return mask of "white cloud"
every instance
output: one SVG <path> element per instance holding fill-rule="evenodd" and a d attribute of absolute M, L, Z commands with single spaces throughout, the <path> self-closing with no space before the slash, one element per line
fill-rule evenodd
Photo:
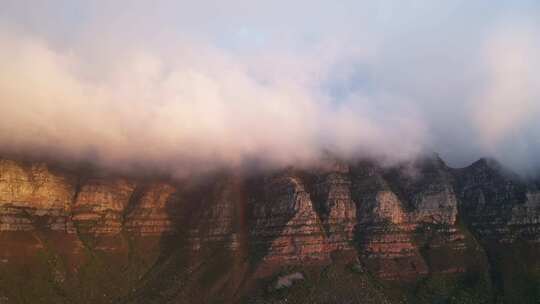
<path fill-rule="evenodd" d="M 8 5 L 5 22 L 0 23 L 0 143 L 4 152 L 42 153 L 75 160 L 89 159 L 105 166 L 124 169 L 143 164 L 183 174 L 226 166 L 238 166 L 254 161 L 270 165 L 307 164 L 328 152 L 344 157 L 371 156 L 391 162 L 413 157 L 427 151 L 439 151 L 453 164 L 462 165 L 480 156 L 494 156 L 519 170 L 540 165 L 536 152 L 540 152 L 539 60 L 540 40 L 536 23 L 501 21 L 502 9 L 479 10 L 479 6 L 430 4 L 416 0 L 412 5 L 366 2 L 336 6 L 320 3 L 298 4 L 287 10 L 285 4 L 260 5 L 239 1 L 225 7 L 166 3 L 152 11 L 142 2 L 129 7 L 118 4 L 103 10 L 102 4 L 86 4 L 77 21 L 67 20 L 67 13 L 47 7 L 34 7 L 30 13 L 34 18 L 26 19 L 19 4 Z M 241 30 L 249 34 L 240 38 L 229 36 Z M 42 29 L 33 20 L 43 21 Z"/>

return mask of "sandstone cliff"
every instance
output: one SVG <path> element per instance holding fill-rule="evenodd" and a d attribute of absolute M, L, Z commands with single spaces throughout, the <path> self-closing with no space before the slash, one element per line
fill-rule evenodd
<path fill-rule="evenodd" d="M 301 169 L 290 168 L 253 176 L 226 173 L 196 181 L 138 178 L 91 174 L 57 168 L 40 162 L 26 162 L 0 159 L 0 263 L 5 266 L 0 272 L 0 295 L 15 303 L 33 296 L 45 297 L 51 301 L 115 302 L 121 298 L 129 302 L 147 301 L 168 302 L 208 302 L 213 295 L 227 302 L 265 297 L 256 290 L 266 290 L 265 280 L 288 269 L 302 269 L 308 280 L 310 271 L 316 276 L 332 265 L 346 265 L 359 273 L 361 285 L 381 293 L 377 284 L 368 283 L 371 274 L 378 280 L 406 284 L 422 281 L 427 289 L 435 279 L 450 277 L 456 282 L 468 278 L 490 297 L 507 297 L 503 293 L 508 284 L 500 280 L 508 270 L 502 261 L 509 257 L 499 254 L 526 245 L 529 265 L 536 268 L 540 263 L 535 256 L 540 238 L 540 190 L 537 182 L 522 179 L 506 171 L 493 161 L 481 160 L 464 169 L 451 169 L 439 157 L 432 156 L 387 168 L 369 160 L 352 163 L 333 161 L 317 168 Z M 36 282 L 25 280 L 36 276 L 24 274 L 27 268 L 41 270 L 46 292 L 35 288 Z M 36 289 L 28 293 L 15 290 L 14 282 Z M 346 278 L 349 274 L 341 273 L 338 278 Z"/>

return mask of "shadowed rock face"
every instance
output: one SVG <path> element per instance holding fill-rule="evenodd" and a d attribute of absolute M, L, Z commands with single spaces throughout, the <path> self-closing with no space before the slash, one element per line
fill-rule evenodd
<path fill-rule="evenodd" d="M 540 192 L 538 186 L 533 182 L 523 180 L 509 172 L 505 172 L 494 160 L 482 159 L 467 168 L 456 171 L 457 180 L 456 184 L 462 201 L 462 212 L 470 224 L 473 231 L 483 239 L 506 243 L 511 243 L 519 239 L 536 242 L 540 241 L 540 217 Z"/>
<path fill-rule="evenodd" d="M 313 195 L 319 215 L 327 236 L 328 250 L 333 251 L 348 251 L 354 249 L 353 238 L 354 240 L 354 233 L 357 223 L 357 217 L 356 202 L 352 199 L 351 186 L 351 177 L 348 165 L 341 165 L 338 167 L 334 167 L 326 171 L 320 172 L 316 178 L 316 182 L 313 191 Z"/>
<path fill-rule="evenodd" d="M 95 295 L 82 295 L 96 304 L 127 296 L 128 302 L 137 302 L 139 296 L 149 301 L 165 302 L 207 291 L 198 301 L 203 303 L 212 295 L 218 294 L 233 302 L 259 288 L 258 280 L 275 274 L 286 267 L 326 267 L 330 265 L 354 263 L 356 268 L 374 274 L 376 278 L 399 282 L 410 282 L 439 275 L 470 276 L 471 271 L 491 272 L 492 244 L 512 245 L 522 241 L 533 247 L 540 241 L 540 192 L 538 182 L 525 181 L 505 171 L 493 161 L 481 160 L 464 169 L 450 169 L 437 157 L 428 157 L 390 168 L 368 161 L 350 163 L 327 161 L 317 169 L 291 169 L 246 177 L 231 173 L 216 175 L 204 181 L 173 181 L 165 179 L 142 179 L 111 176 L 92 176 L 78 172 L 56 169 L 45 164 L 0 159 L 0 260 L 9 267 L 9 275 L 23 271 L 22 265 L 47 265 L 46 272 L 61 273 L 62 280 L 50 284 L 60 290 L 87 283 L 88 267 L 99 260 L 100 270 L 91 270 L 119 281 L 112 286 L 92 287 L 106 289 L 103 299 Z M 0 297 L 24 299 L 24 295 L 6 291 L 0 272 Z M 81 290 L 56 296 L 75 300 Z M 37 260 L 42 253 L 63 265 Z"/>
<path fill-rule="evenodd" d="M 253 202 L 253 227 L 252 238 L 254 243 L 264 245 L 260 250 L 265 250 L 263 260 L 273 260 L 277 262 L 286 262 L 292 259 L 300 261 L 305 260 L 326 259 L 324 247 L 325 236 L 321 221 L 316 212 L 309 194 L 306 190 L 303 180 L 298 176 L 288 173 L 269 178 L 265 182 L 263 200 Z"/>

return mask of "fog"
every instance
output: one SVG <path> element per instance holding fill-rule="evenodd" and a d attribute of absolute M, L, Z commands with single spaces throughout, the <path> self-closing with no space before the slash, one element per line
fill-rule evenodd
<path fill-rule="evenodd" d="M 207 0 L 199 3 L 129 1 L 78 3 L 54 1 L 6 1 L 0 17 L 0 153 L 48 157 L 71 161 L 89 161 L 99 166 L 122 170 L 133 168 L 158 169 L 181 175 L 249 165 L 276 166 L 312 164 L 328 154 L 347 159 L 368 157 L 391 163 L 407 160 L 426 153 L 437 152 L 452 166 L 464 166 L 480 157 L 493 157 L 521 174 L 532 174 L 540 167 L 540 7 L 533 2 L 454 1 L 450 4 L 434 1 L 346 1 L 340 3 L 300 1 L 290 4 L 284 1 L 261 2 L 228 1 L 226 5 Z"/>

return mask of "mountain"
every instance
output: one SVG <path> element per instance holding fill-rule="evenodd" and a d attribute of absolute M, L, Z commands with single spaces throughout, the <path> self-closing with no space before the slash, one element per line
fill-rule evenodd
<path fill-rule="evenodd" d="M 260 173 L 219 172 L 205 178 L 176 180 L 163 177 L 129 177 L 88 169 L 71 169 L 48 163 L 0 159 L 0 303 L 538 303 L 540 296 L 540 182 L 518 177 L 493 160 L 483 159 L 463 169 L 449 168 L 438 156 L 430 156 L 389 167 L 367 160 L 348 163 L 336 160 L 326 160 L 319 166 L 307 169 L 287 168 Z"/>

